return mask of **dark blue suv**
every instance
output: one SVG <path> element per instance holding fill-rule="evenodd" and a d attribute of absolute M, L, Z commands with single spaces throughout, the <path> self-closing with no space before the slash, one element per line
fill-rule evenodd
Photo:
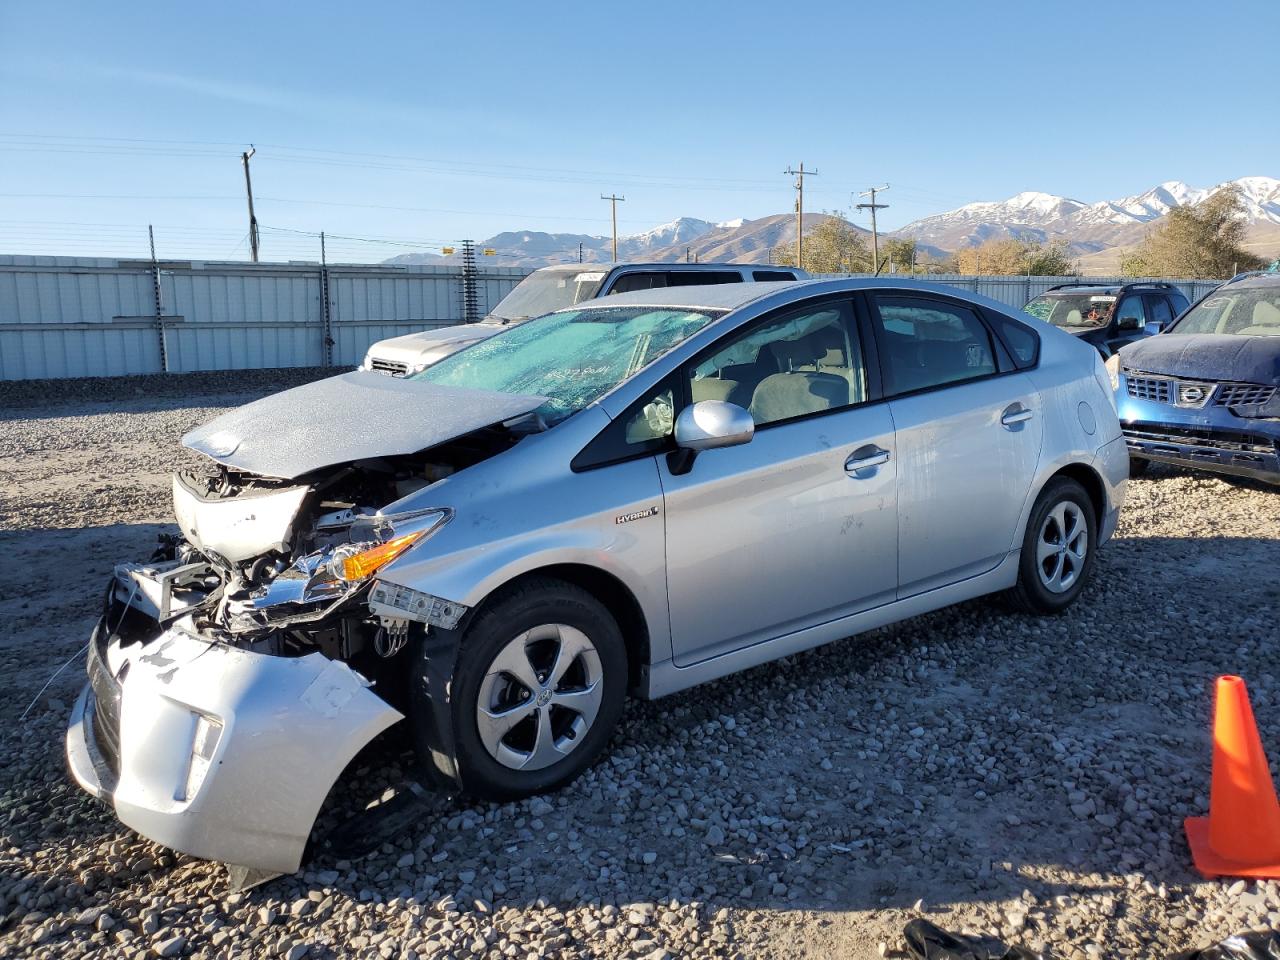
<path fill-rule="evenodd" d="M 1024 305 L 1024 311 L 1094 345 L 1105 359 L 1125 345 L 1160 332 L 1188 307 L 1190 301 L 1174 284 L 1160 281 L 1142 281 L 1123 284 L 1075 282 L 1056 285 Z"/>
<path fill-rule="evenodd" d="M 1124 346 L 1105 363 L 1116 392 L 1119 415 L 1135 474 L 1154 460 L 1280 484 L 1280 273 L 1257 273 L 1238 276 L 1216 288 L 1179 317 L 1164 333 Z"/>

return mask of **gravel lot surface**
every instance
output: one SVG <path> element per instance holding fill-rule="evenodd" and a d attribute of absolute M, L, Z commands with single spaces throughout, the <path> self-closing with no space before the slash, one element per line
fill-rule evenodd
<path fill-rule="evenodd" d="M 67 781 L 62 754 L 62 725 L 83 678 L 81 656 L 112 563 L 146 556 L 171 517 L 166 475 L 182 458 L 178 436 L 223 409 L 307 375 L 139 380 L 64 391 L 48 406 L 29 387 L 0 396 L 0 956 L 415 957 L 873 957 L 900 949 L 902 924 L 920 914 L 948 929 L 982 931 L 1062 957 L 1157 957 L 1249 928 L 1280 925 L 1280 883 L 1204 882 L 1192 873 L 1180 821 L 1208 809 L 1211 683 L 1219 672 L 1244 675 L 1273 761 L 1280 764 L 1280 490 L 1159 469 L 1132 483 L 1119 537 L 1103 551 L 1084 599 L 1059 619 L 1030 619 L 986 599 L 884 629 L 653 703 L 631 703 L 607 759 L 560 794 L 502 806 L 444 804 L 378 852 L 348 863 L 319 853 L 301 872 L 240 895 L 228 895 L 224 870 L 140 840 Z M 403 779 L 403 757 L 383 745 L 340 782 L 328 823 Z M 23 721 L 20 716 L 56 667 L 75 656 Z"/>

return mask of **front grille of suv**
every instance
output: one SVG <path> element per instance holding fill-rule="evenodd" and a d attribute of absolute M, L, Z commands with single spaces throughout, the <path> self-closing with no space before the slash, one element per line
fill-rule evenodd
<path fill-rule="evenodd" d="M 373 371 L 392 376 L 399 377 L 405 377 L 408 371 L 408 365 L 403 362 L 375 358 L 370 361 L 370 366 Z"/>
<path fill-rule="evenodd" d="M 1126 371 L 1126 383 L 1128 395 L 1136 399 L 1172 404 L 1174 400 L 1174 381 L 1167 379 L 1137 375 Z"/>
<path fill-rule="evenodd" d="M 1217 406 L 1235 406 L 1264 404 L 1270 402 L 1276 394 L 1279 388 L 1273 385 L 1242 383 L 1222 383 L 1219 388 L 1214 401 Z"/>

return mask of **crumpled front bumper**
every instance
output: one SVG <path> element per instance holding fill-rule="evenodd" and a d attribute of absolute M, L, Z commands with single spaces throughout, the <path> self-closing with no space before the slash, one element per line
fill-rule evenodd
<path fill-rule="evenodd" d="M 109 803 L 124 824 L 157 843 L 195 856 L 272 872 L 297 871 L 316 815 L 330 788 L 354 756 L 379 733 L 403 718 L 346 665 L 315 653 L 300 657 L 269 656 L 207 641 L 175 628 L 149 642 L 124 645 L 99 621 L 90 643 L 89 681 L 73 709 L 65 740 L 71 774 L 85 790 Z"/>

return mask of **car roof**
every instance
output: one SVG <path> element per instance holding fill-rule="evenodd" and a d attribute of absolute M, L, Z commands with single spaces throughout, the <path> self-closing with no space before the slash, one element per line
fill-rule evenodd
<path fill-rule="evenodd" d="M 653 262 L 647 261 L 620 261 L 622 262 L 561 264 L 539 268 L 533 272 L 559 273 L 606 272 L 621 268 L 653 270 L 712 271 L 726 269 L 774 271 L 796 271 L 793 267 L 731 262 L 704 262 L 692 263 L 684 261 Z"/>
<path fill-rule="evenodd" d="M 811 279 L 785 283 L 771 282 L 751 282 L 657 288 L 610 295 L 565 309 L 574 310 L 629 306 L 680 307 L 695 309 L 735 310 L 758 299 L 774 295 L 784 302 L 831 293 L 852 292 L 862 290 L 897 290 L 933 293 L 975 303 L 1006 314 L 1019 312 L 1014 309 L 989 297 L 945 285 L 904 278 L 843 278 L 839 279 Z"/>

